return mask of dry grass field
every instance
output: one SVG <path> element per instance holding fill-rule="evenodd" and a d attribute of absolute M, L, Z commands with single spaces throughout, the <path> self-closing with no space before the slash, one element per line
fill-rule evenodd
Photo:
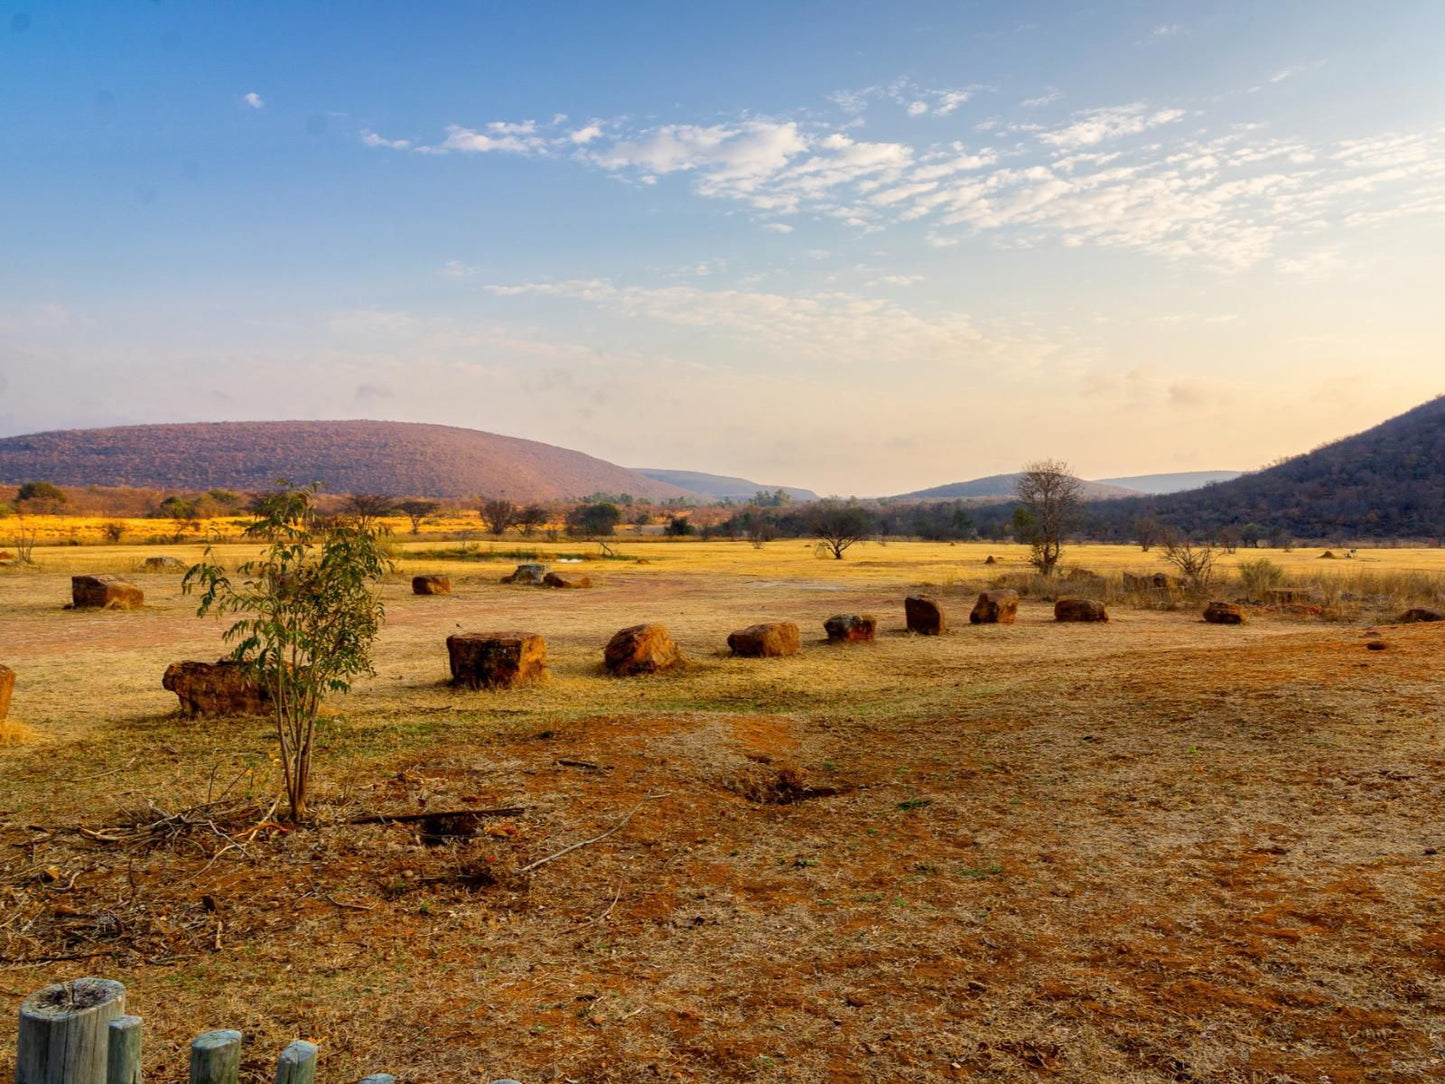
<path fill-rule="evenodd" d="M 189 1038 L 210 1026 L 244 1030 L 246 1080 L 268 1080 L 275 1052 L 296 1036 L 321 1043 L 323 1079 L 340 1082 L 383 1069 L 406 1081 L 881 1081 L 1354 1082 L 1445 1080 L 1445 624 L 1385 625 L 1405 597 L 1440 599 L 1445 550 L 1363 551 L 1351 560 L 1269 552 L 1295 582 L 1319 581 L 1322 605 L 1256 610 L 1241 628 L 1204 625 L 1196 605 L 1146 609 L 1113 601 L 1108 625 L 1054 625 L 1047 601 L 1026 597 L 1015 626 L 968 626 L 972 593 L 998 578 L 1024 576 L 1023 550 L 1001 545 L 869 544 L 821 561 L 808 544 L 620 542 L 621 559 L 580 562 L 594 589 L 560 592 L 498 584 L 513 562 L 421 555 L 446 544 L 402 537 L 374 676 L 331 704 L 318 761 L 317 824 L 288 829 L 265 817 L 278 787 L 267 720 L 182 721 L 159 679 L 169 661 L 220 655 L 219 625 L 197 618 L 175 575 L 133 574 L 148 600 L 138 612 L 65 612 L 72 572 L 128 572 L 159 552 L 195 560 L 197 546 L 39 547 L 35 567 L 0 569 L 0 659 L 20 676 L 11 711 L 24 739 L 0 749 L 0 1005 L 12 1017 L 22 995 L 54 980 L 96 974 L 122 979 L 148 1026 L 147 1078 L 181 1080 Z M 446 634 L 495 628 L 539 631 L 549 642 L 550 680 L 508 693 L 462 692 L 446 685 Z M 603 674 L 600 648 L 618 627 L 662 621 L 689 656 L 683 671 L 630 681 Z M 415 824 L 349 824 L 359 815 L 515 806 L 470 838 L 436 840 Z M 804 649 L 790 659 L 734 660 L 722 648 L 729 631 L 765 618 L 799 622 Z M 1114 600 L 1119 572 L 1165 570 L 1160 556 L 1121 547 L 1074 547 L 1064 561 L 1104 574 L 1079 584 Z M 925 585 L 944 600 L 953 627 L 939 639 L 904 634 L 901 598 Z M 835 649 L 822 642 L 822 620 L 839 611 L 878 614 L 878 642 Z M 408 577 L 437 570 L 453 576 L 452 596 L 412 597 Z M 213 822 L 138 827 L 210 801 Z M 613 834 L 522 875 L 520 867 L 618 826 Z M 598 547 L 527 543 L 549 560 Z M 0 1029 L 0 1074 L 13 1058 L 13 1029 Z"/>

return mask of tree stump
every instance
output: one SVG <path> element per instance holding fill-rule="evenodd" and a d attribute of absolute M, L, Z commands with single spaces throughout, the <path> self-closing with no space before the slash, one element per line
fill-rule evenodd
<path fill-rule="evenodd" d="M 1015 623 L 1019 598 L 1018 592 L 1010 589 L 994 589 L 980 594 L 970 615 L 970 624 L 998 623 L 1009 624 Z"/>
<path fill-rule="evenodd" d="M 446 640 L 453 683 L 473 689 L 505 689 L 527 682 L 543 680 L 546 676 L 544 638 L 538 634 L 523 632 L 456 633 Z"/>
<path fill-rule="evenodd" d="M 946 630 L 946 621 L 942 610 L 936 601 L 926 595 L 910 596 L 905 599 L 905 614 L 908 631 L 921 635 L 939 636 Z"/>
<path fill-rule="evenodd" d="M 189 1080 L 191 1084 L 237 1084 L 240 1064 L 242 1035 L 238 1030 L 222 1029 L 203 1033 L 192 1042 Z"/>
<path fill-rule="evenodd" d="M 800 638 L 798 626 L 791 622 L 757 624 L 730 634 L 727 641 L 729 647 L 735 655 L 746 657 L 784 657 L 793 655 L 798 651 Z"/>
<path fill-rule="evenodd" d="M 289 1044 L 279 1056 L 275 1078 L 275 1084 L 315 1084 L 318 1052 L 318 1047 L 314 1044 L 300 1039 Z"/>
<path fill-rule="evenodd" d="M 271 700 L 269 692 L 242 664 L 230 659 L 220 659 L 215 664 L 196 661 L 183 661 L 170 664 L 163 675 L 162 687 L 177 694 L 181 712 L 188 717 L 266 714 L 270 710 Z"/>
<path fill-rule="evenodd" d="M 823 622 L 829 643 L 873 642 L 876 631 L 876 618 L 872 615 L 836 615 Z"/>
<path fill-rule="evenodd" d="M 106 1084 L 110 1043 L 108 1024 L 125 1013 L 125 990 L 121 982 L 91 977 L 49 986 L 28 996 L 21 1004 L 16 1052 L 15 1084 Z"/>
<path fill-rule="evenodd" d="M 451 591 L 451 582 L 448 576 L 437 574 L 430 575 L 420 575 L 413 577 L 412 584 L 413 594 L 422 596 L 433 595 L 449 595 Z"/>
<path fill-rule="evenodd" d="M 144 604 L 144 595 L 140 588 L 121 577 L 113 575 L 82 575 L 72 577 L 72 607 L 78 609 L 96 608 L 117 609 L 132 609 Z"/>

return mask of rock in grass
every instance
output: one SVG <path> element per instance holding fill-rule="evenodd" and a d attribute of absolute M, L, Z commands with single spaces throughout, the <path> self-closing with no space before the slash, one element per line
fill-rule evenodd
<path fill-rule="evenodd" d="M 1016 619 L 1019 596 L 1017 592 L 1011 589 L 994 589 L 980 594 L 970 615 L 970 623 L 975 624 L 994 623 L 1013 624 Z"/>
<path fill-rule="evenodd" d="M 946 620 L 942 610 L 936 601 L 927 596 L 919 595 L 905 598 L 905 614 L 908 631 L 922 635 L 941 635 L 946 629 Z"/>
<path fill-rule="evenodd" d="M 142 590 L 129 581 L 114 575 L 82 575 L 72 577 L 72 604 L 74 608 L 132 609 L 144 604 L 144 596 Z"/>
<path fill-rule="evenodd" d="M 524 563 L 517 566 L 512 574 L 502 577 L 501 582 L 505 584 L 511 584 L 541 586 L 549 570 L 547 564 L 535 563 Z"/>
<path fill-rule="evenodd" d="M 784 657 L 793 655 L 798 651 L 800 639 L 798 626 L 791 622 L 758 623 L 730 634 L 727 641 L 729 647 L 735 655 L 746 657 Z"/>
<path fill-rule="evenodd" d="M 664 625 L 644 624 L 622 629 L 613 636 L 604 649 L 604 665 L 615 676 L 631 676 L 654 673 L 672 668 L 682 662 L 682 655 Z"/>
<path fill-rule="evenodd" d="M 145 559 L 142 563 L 142 570 L 146 572 L 160 573 L 169 572 L 184 572 L 188 566 L 181 560 L 172 556 L 153 556 Z"/>
<path fill-rule="evenodd" d="M 1237 604 L 1218 600 L 1210 602 L 1203 612 L 1203 620 L 1209 623 L 1223 625 L 1240 625 L 1246 622 L 1246 617 L 1242 607 Z"/>
<path fill-rule="evenodd" d="M 263 714 L 269 711 L 271 700 L 269 693 L 241 664 L 233 660 L 223 659 L 215 663 L 192 661 L 176 662 L 167 667 L 162 679 L 163 688 L 178 695 L 181 713 L 189 717 Z"/>
<path fill-rule="evenodd" d="M 472 689 L 505 689 L 524 683 L 542 680 L 546 675 L 544 638 L 538 634 L 523 632 L 454 633 L 446 641 L 453 683 Z"/>
<path fill-rule="evenodd" d="M 4 721 L 7 717 L 16 678 L 13 670 L 0 663 L 0 721 Z"/>
<path fill-rule="evenodd" d="M 590 577 L 567 578 L 555 572 L 547 572 L 543 579 L 543 586 L 562 589 L 583 589 L 592 587 Z"/>
<path fill-rule="evenodd" d="M 824 628 L 830 643 L 871 642 L 875 639 L 876 627 L 876 618 L 872 615 L 836 615 L 824 621 Z"/>
<path fill-rule="evenodd" d="M 1107 622 L 1109 618 L 1105 606 L 1096 600 L 1079 598 L 1063 598 L 1055 602 L 1055 621 L 1060 622 Z"/>
<path fill-rule="evenodd" d="M 452 587 L 449 576 L 436 574 L 413 576 L 412 585 L 413 594 L 421 596 L 440 595 L 450 595 Z"/>
<path fill-rule="evenodd" d="M 1445 621 L 1445 614 L 1430 609 L 1417 607 L 1408 610 L 1400 616 L 1397 623 L 1427 623 Z"/>

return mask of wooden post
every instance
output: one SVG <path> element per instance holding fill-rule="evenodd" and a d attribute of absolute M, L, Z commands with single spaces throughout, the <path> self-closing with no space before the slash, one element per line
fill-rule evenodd
<path fill-rule="evenodd" d="M 204 1033 L 194 1040 L 191 1047 L 190 1084 L 237 1084 L 239 1072 L 242 1036 L 238 1030 L 221 1029 Z"/>
<path fill-rule="evenodd" d="M 279 1056 L 275 1078 L 276 1084 L 314 1084 L 316 1075 L 318 1048 L 314 1043 L 298 1040 L 289 1044 Z"/>
<path fill-rule="evenodd" d="M 142 1084 L 142 1066 L 141 1057 L 143 1022 L 139 1016 L 125 1015 L 111 1020 L 108 1026 L 107 1084 Z"/>
<path fill-rule="evenodd" d="M 22 1003 L 19 1015 L 15 1079 L 16 1084 L 106 1084 L 108 1050 L 107 1025 L 125 1011 L 125 991 L 122 983 L 100 978 L 83 978 L 71 982 L 52 985 L 30 995 Z"/>

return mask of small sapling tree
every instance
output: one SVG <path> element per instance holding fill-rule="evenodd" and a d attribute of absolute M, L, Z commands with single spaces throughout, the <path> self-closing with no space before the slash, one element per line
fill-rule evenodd
<path fill-rule="evenodd" d="M 234 646 L 232 654 L 270 693 L 291 820 L 305 819 L 317 716 L 323 696 L 329 692 L 345 693 L 356 676 L 373 672 L 370 652 L 385 615 L 378 588 L 390 565 L 377 528 L 367 520 L 340 518 L 320 523 L 314 506 L 316 486 L 300 488 L 285 483 L 257 503 L 255 521 L 245 528 L 245 537 L 266 543 L 258 558 L 240 565 L 233 580 L 208 544 L 202 562 L 186 572 L 182 590 L 200 592 L 199 614 L 242 614 L 223 635 Z"/>

